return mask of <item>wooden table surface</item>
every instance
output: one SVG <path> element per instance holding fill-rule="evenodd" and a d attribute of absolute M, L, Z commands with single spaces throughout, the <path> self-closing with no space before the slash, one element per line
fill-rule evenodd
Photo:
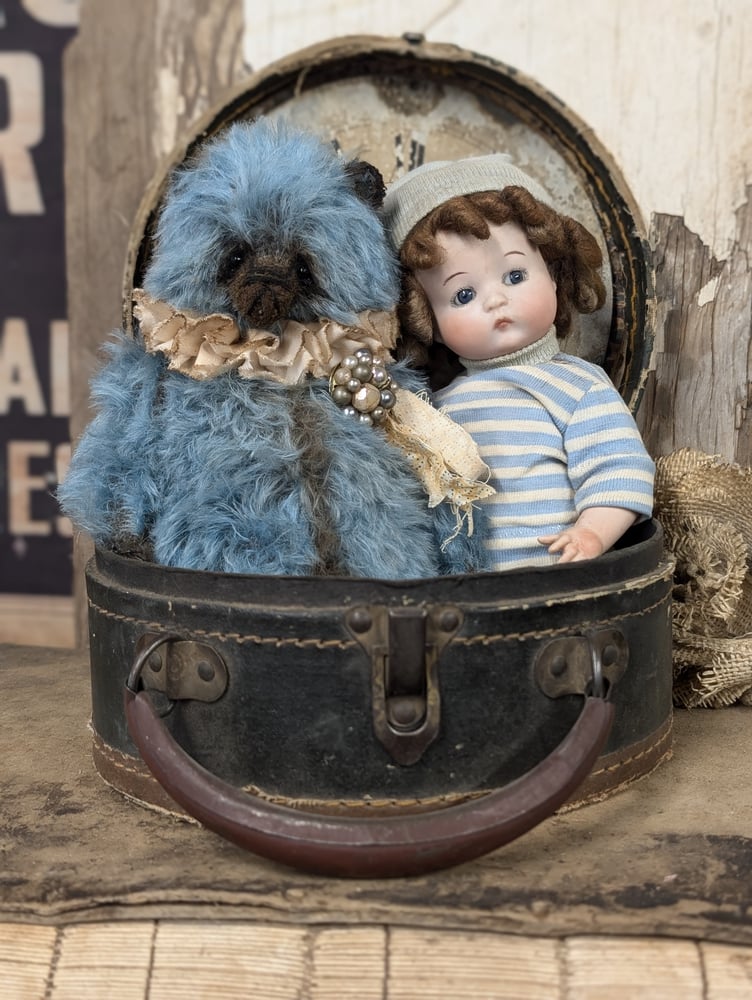
<path fill-rule="evenodd" d="M 82 653 L 0 645 L 0 757 L 4 762 L 0 833 L 0 995 L 1 999 L 238 997 L 277 1000 L 424 1000 L 528 1000 L 733 1000 L 752 997 L 752 790 L 749 780 L 750 709 L 676 712 L 674 758 L 651 775 L 600 804 L 553 817 L 512 845 L 460 868 L 418 879 L 359 881 L 317 879 L 257 860 L 198 827 L 166 818 L 122 798 L 102 782 L 91 764 L 87 664 Z"/>
<path fill-rule="evenodd" d="M 112 922 L 52 926 L 0 923 L 0 995 L 6 1000 L 97 1000 L 107 997 L 140 1000 L 212 1000 L 229 997 L 258 1000 L 605 1000 L 748 1000 L 752 995 L 752 948 L 695 941 L 649 937 L 575 936 L 558 939 L 477 932 L 458 932 L 369 925 L 317 927 L 214 921 L 208 916 L 205 920 Z"/>

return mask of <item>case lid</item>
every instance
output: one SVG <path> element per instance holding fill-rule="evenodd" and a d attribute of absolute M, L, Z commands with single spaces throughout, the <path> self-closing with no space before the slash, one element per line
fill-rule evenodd
<path fill-rule="evenodd" d="M 153 228 L 172 168 L 195 153 L 205 141 L 236 120 L 280 116 L 331 139 L 346 154 L 357 155 L 378 166 L 387 184 L 421 162 L 506 151 L 523 170 L 544 184 L 558 210 L 576 218 L 597 237 L 604 255 L 604 279 L 608 292 L 606 303 L 597 313 L 579 318 L 579 326 L 565 340 L 563 349 L 603 365 L 633 412 L 638 406 L 652 346 L 654 308 L 649 248 L 641 219 L 620 172 L 589 127 L 539 84 L 512 68 L 484 56 L 449 45 L 425 42 L 418 34 L 399 39 L 370 36 L 344 37 L 301 50 L 264 68 L 238 86 L 192 130 L 149 185 L 132 229 L 124 282 L 124 326 L 131 328 L 131 291 L 140 284 L 150 253 Z"/>

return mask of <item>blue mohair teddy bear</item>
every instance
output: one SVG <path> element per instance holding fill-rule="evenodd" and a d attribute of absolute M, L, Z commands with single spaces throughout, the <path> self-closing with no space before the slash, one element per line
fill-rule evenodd
<path fill-rule="evenodd" d="M 472 501 L 483 492 L 476 465 L 466 469 L 465 443 L 449 436 L 445 445 L 432 421 L 440 416 L 418 396 L 424 383 L 403 364 L 391 364 L 398 333 L 394 312 L 398 294 L 398 271 L 377 210 L 385 192 L 377 169 L 361 161 L 346 162 L 330 144 L 307 132 L 264 119 L 233 124 L 175 172 L 163 203 L 142 289 L 134 291 L 135 338 L 121 332 L 107 348 L 108 359 L 91 384 L 96 413 L 77 446 L 59 497 L 64 512 L 99 544 L 170 566 L 235 573 L 416 578 L 482 567 L 481 529 L 472 530 Z"/>

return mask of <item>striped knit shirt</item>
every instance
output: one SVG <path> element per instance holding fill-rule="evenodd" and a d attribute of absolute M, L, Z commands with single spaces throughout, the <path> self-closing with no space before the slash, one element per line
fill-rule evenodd
<path fill-rule="evenodd" d="M 489 518 L 488 569 L 495 570 L 556 563 L 559 557 L 537 541 L 538 536 L 558 533 L 574 523 L 582 511 L 589 507 L 613 506 L 635 511 L 642 520 L 652 514 L 654 466 L 627 407 L 602 368 L 576 357 L 560 353 L 553 327 L 544 338 L 521 350 L 490 362 L 461 359 L 468 372 L 435 395 L 435 404 L 470 433 L 491 470 L 490 483 L 498 492 L 484 501 Z"/>

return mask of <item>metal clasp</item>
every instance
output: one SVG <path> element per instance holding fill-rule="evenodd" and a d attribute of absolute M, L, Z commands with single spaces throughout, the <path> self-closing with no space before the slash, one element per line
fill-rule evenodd
<path fill-rule="evenodd" d="M 555 698 L 570 694 L 589 694 L 594 697 L 605 698 L 610 688 L 617 683 L 627 669 L 629 652 L 627 642 L 622 632 L 616 629 L 605 629 L 552 639 L 538 653 L 534 666 L 536 683 L 547 697 Z"/>
<path fill-rule="evenodd" d="M 417 762 L 438 733 L 440 720 L 440 694 L 437 666 L 440 653 L 460 628 L 463 619 L 461 611 L 453 606 L 428 606 L 388 607 L 379 605 L 353 607 L 344 617 L 348 629 L 371 659 L 372 715 L 376 736 L 398 763 L 408 765 Z"/>
<path fill-rule="evenodd" d="M 135 691 L 140 681 L 146 689 L 159 691 L 171 700 L 192 700 L 211 702 L 218 700 L 226 691 L 229 679 L 227 668 L 218 653 L 209 645 L 177 636 L 152 633 L 145 633 L 139 639 L 136 648 L 136 659 L 128 680 L 128 687 Z"/>

